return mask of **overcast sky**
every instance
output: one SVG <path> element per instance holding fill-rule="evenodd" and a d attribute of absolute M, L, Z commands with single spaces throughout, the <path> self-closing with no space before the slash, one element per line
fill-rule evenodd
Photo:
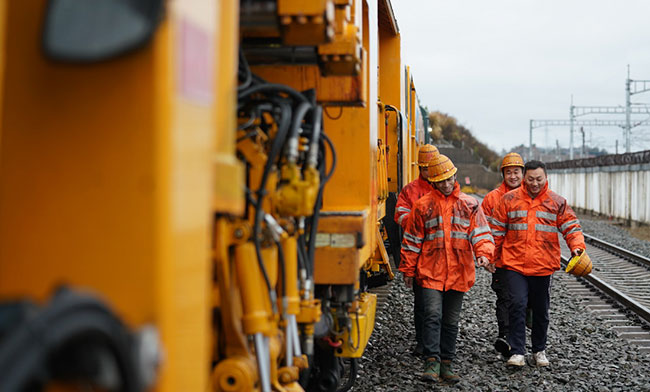
<path fill-rule="evenodd" d="M 439 110 L 455 117 L 478 138 L 498 152 L 523 143 L 528 145 L 529 119 L 568 119 L 572 93 L 575 105 L 625 106 L 625 82 L 628 63 L 631 69 L 631 79 L 650 80 L 650 0 L 392 0 L 401 34 L 405 62 L 412 67 L 416 88 L 422 104 L 433 110 Z M 618 128 L 595 128 L 585 129 L 587 141 L 613 152 L 616 138 L 622 146 L 622 130 Z M 569 127 L 549 127 L 533 130 L 534 144 L 554 146 L 557 138 L 562 147 L 568 147 Z M 650 129 L 640 127 L 633 130 L 633 151 L 650 148 Z M 650 92 L 632 96 L 632 102 L 650 103 Z M 581 145 L 581 136 L 575 134 L 574 149 Z M 591 116 L 582 118 L 612 118 Z M 624 121 L 624 115 L 616 118 Z"/>

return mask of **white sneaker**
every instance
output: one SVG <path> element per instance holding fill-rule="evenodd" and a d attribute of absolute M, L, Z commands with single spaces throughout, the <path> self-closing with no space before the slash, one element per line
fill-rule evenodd
<path fill-rule="evenodd" d="M 510 366 L 514 366 L 521 367 L 525 366 L 525 359 L 524 355 L 519 354 L 518 354 L 511 355 L 506 364 Z"/>
<path fill-rule="evenodd" d="M 549 362 L 547 358 L 546 359 L 545 351 L 539 351 L 541 352 L 534 353 L 533 356 L 535 360 L 538 367 L 544 367 L 549 365 Z"/>

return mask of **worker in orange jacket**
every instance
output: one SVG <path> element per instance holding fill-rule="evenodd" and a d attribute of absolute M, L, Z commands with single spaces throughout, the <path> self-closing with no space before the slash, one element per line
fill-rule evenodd
<path fill-rule="evenodd" d="M 475 283 L 474 254 L 479 266 L 490 268 L 494 249 L 494 243 L 489 227 L 477 200 L 461 192 L 456 179 L 456 168 L 448 157 L 439 154 L 429 165 L 429 180 L 433 182 L 435 189 L 418 200 L 413 206 L 404 235 L 401 252 L 402 262 L 399 269 L 404 275 L 405 285 L 410 288 L 415 280 L 420 290 L 420 296 L 424 305 L 424 313 L 422 329 L 422 340 L 425 359 L 425 370 L 421 377 L 427 380 L 456 382 L 461 378 L 452 371 L 451 363 L 455 356 L 456 341 L 463 296 Z"/>
<path fill-rule="evenodd" d="M 419 174 L 418 178 L 414 180 L 405 186 L 403 188 L 399 194 L 395 209 L 395 213 L 394 220 L 404 229 L 407 223 L 407 219 L 413 204 L 420 198 L 434 189 L 428 179 L 428 164 L 433 158 L 439 154 L 438 150 L 434 145 L 426 144 L 421 147 L 418 152 L 418 160 Z"/>
<path fill-rule="evenodd" d="M 525 315 L 527 303 L 531 306 L 533 313 L 533 322 L 531 334 L 533 356 L 537 366 L 548 366 L 549 362 L 545 354 L 545 350 L 549 320 L 550 288 L 551 276 L 560 266 L 561 254 L 558 233 L 562 235 L 573 255 L 581 254 L 585 248 L 584 239 L 579 221 L 571 208 L 563 197 L 548 189 L 546 167 L 542 161 L 528 161 L 524 167 L 524 186 L 504 194 L 494 211 L 490 223 L 496 246 L 496 254 L 500 256 L 502 265 L 506 270 L 506 278 L 511 299 L 509 311 L 509 330 L 508 339 L 511 355 L 506 364 L 513 366 L 525 366 Z"/>
<path fill-rule="evenodd" d="M 400 193 L 396 205 L 394 218 L 404 231 L 408 222 L 408 217 L 414 203 L 423 196 L 433 190 L 433 186 L 428 180 L 428 166 L 430 161 L 439 154 L 438 150 L 434 145 L 426 144 L 421 147 L 418 152 L 418 160 L 419 174 L 418 178 L 406 185 Z M 413 287 L 414 297 L 414 321 L 416 345 L 412 352 L 416 356 L 421 356 L 423 353 L 422 338 L 422 314 L 423 312 L 421 300 L 419 297 L 419 290 L 416 283 Z M 398 260 L 395 264 L 399 265 Z"/>
<path fill-rule="evenodd" d="M 487 194 L 482 201 L 481 208 L 487 219 L 490 223 L 494 209 L 504 194 L 512 190 L 520 187 L 523 177 L 524 161 L 518 153 L 512 152 L 505 155 L 502 161 L 500 168 L 503 177 L 503 181 L 498 187 Z M 508 287 L 505 280 L 505 270 L 500 259 L 495 257 L 496 270 L 492 277 L 491 287 L 497 296 L 496 305 L 496 314 L 498 329 L 497 339 L 494 344 L 496 350 L 500 352 L 506 360 L 510 355 L 507 341 L 508 329 L 508 310 L 510 299 L 508 291 Z"/>

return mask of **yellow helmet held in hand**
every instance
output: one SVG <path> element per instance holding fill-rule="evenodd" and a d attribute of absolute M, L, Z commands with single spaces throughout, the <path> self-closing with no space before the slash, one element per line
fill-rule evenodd
<path fill-rule="evenodd" d="M 435 156 L 440 155 L 438 149 L 434 146 L 430 144 L 426 144 L 419 148 L 418 155 L 418 166 L 422 167 L 424 166 L 428 166 L 429 163 Z"/>
<path fill-rule="evenodd" d="M 457 172 L 457 168 L 455 167 L 453 163 L 446 155 L 438 154 L 429 164 L 429 170 L 428 172 L 429 176 L 428 180 L 432 182 L 437 182 L 445 180 L 453 176 Z"/>
<path fill-rule="evenodd" d="M 592 263 L 589 256 L 587 255 L 586 250 L 583 250 L 581 254 L 573 257 L 569 262 L 565 270 L 567 272 L 572 274 L 576 276 L 583 276 L 587 275 L 591 272 L 592 268 Z"/>
<path fill-rule="evenodd" d="M 501 165 L 500 170 L 502 170 L 506 167 L 514 166 L 518 166 L 524 168 L 524 163 L 523 159 L 519 154 L 515 152 L 511 152 L 511 153 L 506 154 L 503 159 Z"/>

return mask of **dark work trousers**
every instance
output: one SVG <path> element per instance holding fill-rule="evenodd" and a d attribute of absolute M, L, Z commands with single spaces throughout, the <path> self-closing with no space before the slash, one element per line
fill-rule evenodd
<path fill-rule="evenodd" d="M 422 289 L 417 283 L 414 278 L 413 282 L 414 302 L 414 321 L 415 331 L 416 347 L 416 351 L 423 352 L 422 333 L 423 312 L 424 312 L 422 300 L 421 295 Z"/>
<path fill-rule="evenodd" d="M 455 358 L 456 346 L 456 340 L 459 330 L 458 326 L 464 293 L 452 290 L 446 291 L 441 291 L 425 288 L 421 288 L 421 297 L 423 304 L 423 317 L 422 334 L 424 353 L 424 358 L 436 358 L 439 360 L 452 360 Z"/>
<path fill-rule="evenodd" d="M 546 345 L 549 320 L 551 275 L 545 276 L 525 276 L 515 271 L 505 270 L 506 279 L 508 283 L 510 297 L 508 342 L 511 347 L 511 354 L 525 354 L 525 345 L 526 329 L 525 325 L 527 305 L 531 307 L 533 314 L 533 322 L 531 334 L 532 349 L 533 353 L 543 351 Z"/>
<path fill-rule="evenodd" d="M 492 275 L 492 280 L 491 287 L 495 293 L 497 298 L 496 301 L 496 315 L 498 327 L 498 337 L 504 338 L 508 335 L 509 327 L 509 311 L 510 295 L 505 275 L 506 270 L 502 268 L 496 268 L 496 271 Z"/>

